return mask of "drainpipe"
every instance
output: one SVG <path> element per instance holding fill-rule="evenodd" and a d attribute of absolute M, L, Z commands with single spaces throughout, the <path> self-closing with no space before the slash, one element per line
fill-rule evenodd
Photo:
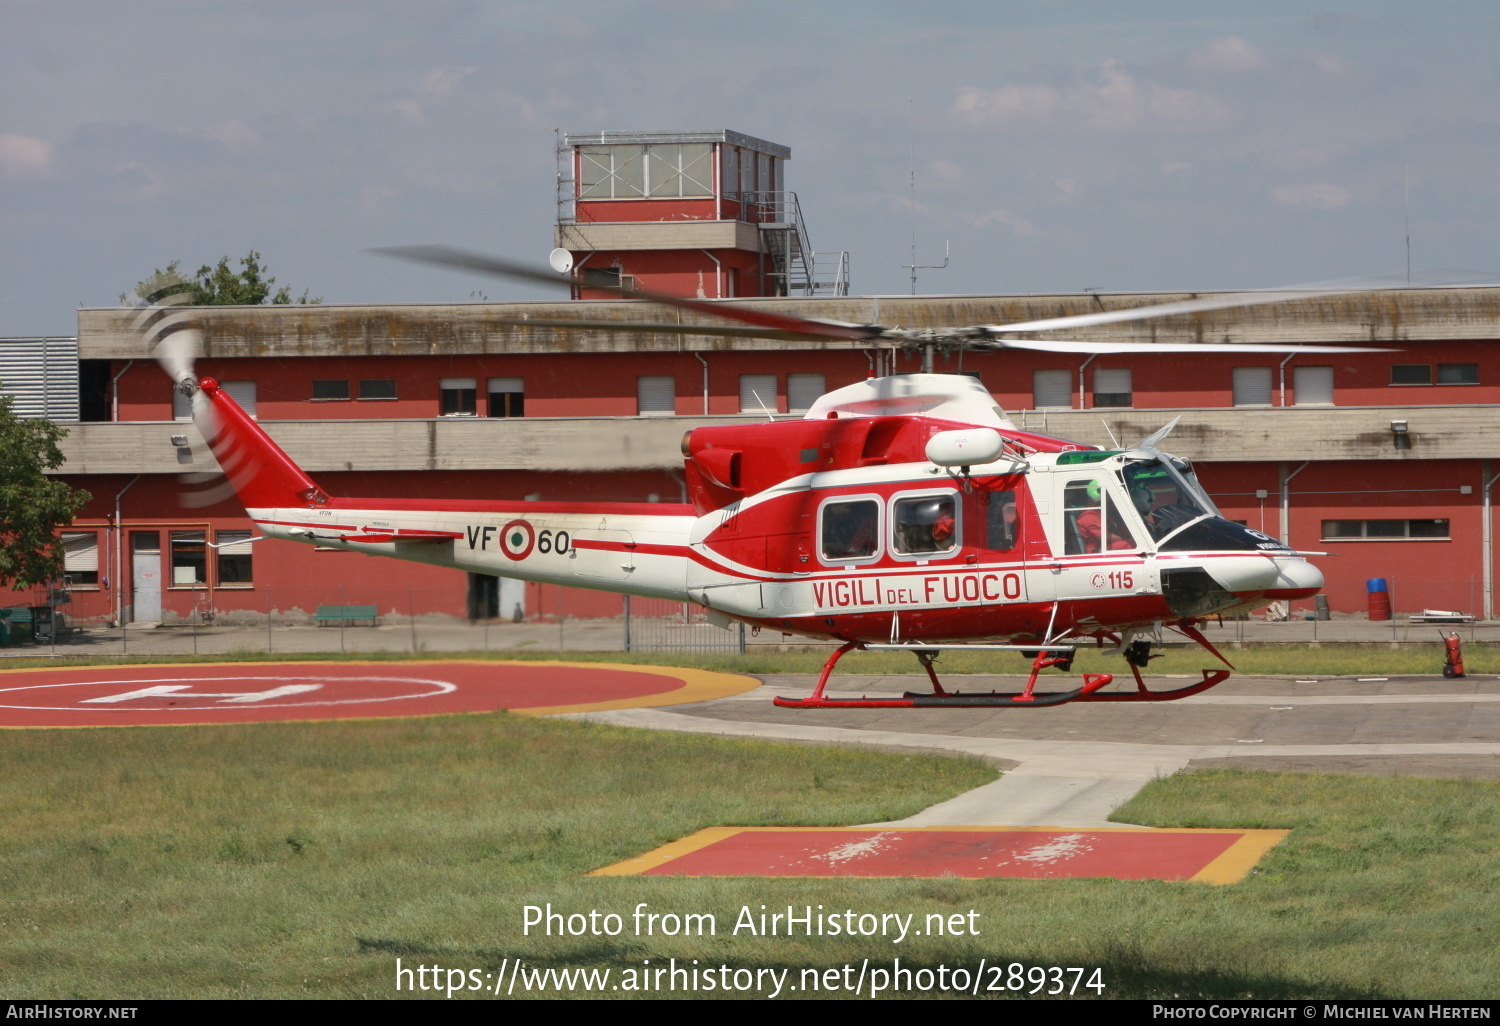
<path fill-rule="evenodd" d="M 1286 399 L 1286 380 L 1285 369 L 1288 362 L 1301 354 L 1293 353 L 1287 355 L 1280 363 L 1278 368 L 1279 378 L 1279 388 L 1280 394 L 1279 405 L 1284 408 L 1287 404 Z"/>
<path fill-rule="evenodd" d="M 1485 620 L 1493 620 L 1495 616 L 1494 585 L 1494 557 L 1492 485 L 1500 478 L 1500 473 L 1491 474 L 1492 461 L 1484 460 L 1482 466 L 1482 548 L 1483 570 L 1484 614 Z"/>
<path fill-rule="evenodd" d="M 1080 366 L 1078 372 L 1079 394 L 1079 410 L 1086 410 L 1085 395 L 1085 387 L 1084 372 L 1088 365 L 1096 358 L 1098 354 L 1091 354 Z"/>
<path fill-rule="evenodd" d="M 709 365 L 705 358 L 700 354 L 694 352 L 693 354 L 703 365 L 703 415 L 708 416 L 710 411 L 709 370 Z"/>
<path fill-rule="evenodd" d="M 111 420 L 115 422 L 119 421 L 118 408 L 118 382 L 134 363 L 134 359 L 130 359 L 125 365 L 111 380 Z"/>
<path fill-rule="evenodd" d="M 700 250 L 713 261 L 716 267 L 716 298 L 720 299 L 724 299 L 724 276 L 722 263 L 710 250 Z"/>
<path fill-rule="evenodd" d="M 128 484 L 116 494 L 114 502 L 114 516 L 113 523 L 115 566 L 114 580 L 115 614 L 116 625 L 123 625 L 122 585 L 123 545 L 123 530 L 121 520 L 121 512 L 122 498 L 138 481 L 141 475 L 137 473 Z"/>
<path fill-rule="evenodd" d="M 1279 465 L 1281 479 L 1280 484 L 1280 540 L 1290 548 L 1289 532 L 1290 528 L 1290 482 L 1303 470 L 1308 466 L 1310 461 L 1305 461 L 1293 471 L 1287 473 L 1288 461 L 1281 461 Z"/>

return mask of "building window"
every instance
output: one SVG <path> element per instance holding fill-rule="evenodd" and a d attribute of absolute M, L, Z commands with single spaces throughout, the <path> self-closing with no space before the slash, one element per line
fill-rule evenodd
<path fill-rule="evenodd" d="M 1392 365 L 1390 385 L 1432 385 L 1432 374 L 1431 365 L 1424 364 L 1422 365 Z"/>
<path fill-rule="evenodd" d="M 706 197 L 714 195 L 712 145 L 708 143 L 589 146 L 579 147 L 579 197 L 583 199 L 609 199 L 657 197 Z"/>
<path fill-rule="evenodd" d="M 739 377 L 740 412 L 750 414 L 776 413 L 778 409 L 777 374 L 746 374 Z"/>
<path fill-rule="evenodd" d="M 94 589 L 99 585 L 98 564 L 98 545 L 96 532 L 70 533 L 61 534 L 64 551 L 64 572 L 71 588 Z"/>
<path fill-rule="evenodd" d="M 1478 363 L 1451 363 L 1438 365 L 1437 383 L 1445 385 L 1452 384 L 1479 384 Z"/>
<path fill-rule="evenodd" d="M 249 531 L 217 531 L 216 536 L 216 584 L 220 587 L 250 586 L 252 582 L 252 550 Z"/>
<path fill-rule="evenodd" d="M 789 412 L 804 413 L 826 392 L 826 377 L 820 373 L 788 373 L 787 378 L 787 407 Z"/>
<path fill-rule="evenodd" d="M 637 381 L 638 403 L 638 415 L 675 415 L 675 378 L 671 376 L 638 376 Z"/>
<path fill-rule="evenodd" d="M 171 580 L 171 587 L 183 587 L 202 586 L 206 584 L 206 533 L 201 531 L 170 531 Z"/>
<path fill-rule="evenodd" d="M 520 417 L 524 415 L 524 383 L 522 378 L 489 378 L 487 382 L 488 410 L 488 417 Z"/>
<path fill-rule="evenodd" d="M 1070 409 L 1072 405 L 1072 389 L 1073 373 L 1068 370 L 1035 370 L 1033 374 L 1033 406 L 1037 409 Z"/>
<path fill-rule="evenodd" d="M 348 400 L 350 396 L 349 383 L 347 379 L 339 379 L 337 380 L 313 380 L 312 385 L 312 393 L 311 397 L 314 401 L 337 400 Z"/>
<path fill-rule="evenodd" d="M 257 390 L 255 381 L 223 381 L 220 387 L 253 419 L 257 419 Z M 177 421 L 190 421 L 192 417 L 191 399 L 174 388 L 173 395 L 173 419 Z"/>
<path fill-rule="evenodd" d="M 1241 367 L 1233 369 L 1232 383 L 1233 391 L 1233 405 L 1237 407 L 1272 406 L 1272 373 L 1271 367 Z"/>
<path fill-rule="evenodd" d="M 358 398 L 362 400 L 387 400 L 397 398 L 395 379 L 364 379 L 359 382 Z"/>
<path fill-rule="evenodd" d="M 475 378 L 443 378 L 440 382 L 440 415 L 446 417 L 474 417 L 477 413 L 477 383 Z"/>
<path fill-rule="evenodd" d="M 1132 405 L 1132 373 L 1130 369 L 1100 369 L 1094 370 L 1094 407 L 1128 407 Z"/>
<path fill-rule="evenodd" d="M 1322 539 L 1328 541 L 1367 540 L 1450 539 L 1449 520 L 1445 518 L 1432 519 L 1323 520 L 1322 525 Z"/>
<path fill-rule="evenodd" d="M 1293 368 L 1294 405 L 1309 406 L 1313 405 L 1326 406 L 1334 404 L 1334 368 L 1330 366 L 1301 366 Z"/>

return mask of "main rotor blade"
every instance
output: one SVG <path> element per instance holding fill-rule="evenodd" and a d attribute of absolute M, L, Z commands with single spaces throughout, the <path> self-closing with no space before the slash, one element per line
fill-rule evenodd
<path fill-rule="evenodd" d="M 1304 300 L 1366 292 L 1476 284 L 1482 282 L 1493 282 L 1495 276 L 1484 272 L 1445 270 L 1424 272 L 1416 279 L 1403 279 L 1393 276 L 1321 282 L 1261 291 L 1222 293 L 1192 299 L 1117 310 L 1110 310 L 1009 324 L 979 326 L 982 331 L 997 333 L 1024 331 L 1043 331 L 1117 323 L 1198 312 Z"/>
<path fill-rule="evenodd" d="M 827 336 L 798 332 L 777 331 L 763 328 L 672 322 L 644 322 L 609 320 L 588 320 L 486 317 L 486 323 L 522 327 L 530 326 L 578 330 L 599 330 L 613 333 L 642 332 L 770 339 L 780 341 L 803 341 L 824 342 L 831 341 Z"/>
<path fill-rule="evenodd" d="M 1219 352 L 1234 353 L 1311 353 L 1391 352 L 1396 350 L 1384 348 L 1285 344 L 1225 343 L 1181 343 L 1089 342 L 1059 340 L 997 339 L 980 345 L 1060 353 L 1094 354 L 1153 353 L 1159 354 L 1182 353 L 1206 354 Z"/>
<path fill-rule="evenodd" d="M 482 274 L 538 282 L 554 286 L 576 285 L 593 290 L 615 293 L 623 298 L 646 300 L 777 331 L 794 333 L 818 339 L 841 339 L 851 341 L 868 341 L 879 337 L 884 329 L 879 327 L 804 317 L 750 308 L 717 301 L 693 299 L 632 288 L 594 283 L 579 275 L 568 278 L 505 260 L 442 246 L 421 246 L 381 248 L 372 251 L 404 259 L 460 269 Z"/>

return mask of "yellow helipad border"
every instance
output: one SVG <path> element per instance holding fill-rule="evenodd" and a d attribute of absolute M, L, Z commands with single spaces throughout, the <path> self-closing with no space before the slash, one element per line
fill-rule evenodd
<path fill-rule="evenodd" d="M 378 666 L 389 667 L 416 664 L 476 665 L 489 667 L 546 666 L 586 669 L 592 668 L 652 674 L 681 680 L 685 686 L 668 691 L 609 701 L 505 710 L 514 715 L 538 716 L 689 704 L 739 695 L 760 687 L 763 682 L 747 675 L 663 665 L 550 660 L 491 660 L 427 658 L 403 660 L 324 660 L 314 659 L 275 661 L 236 660 L 185 662 L 98 663 L 0 668 L 0 675 L 92 669 L 215 667 L 270 667 L 296 665 Z M 33 725 L 0 725 L 0 730 L 113 729 L 146 725 L 129 724 Z M 477 710 L 464 712 L 406 713 L 363 717 L 359 720 L 400 719 L 428 715 L 471 715 L 486 712 Z M 227 725 L 218 721 L 159 724 L 174 727 Z M 295 717 L 282 720 L 244 722 L 328 722 L 317 718 Z"/>
<path fill-rule="evenodd" d="M 851 832 L 864 833 L 884 829 L 894 832 L 1054 832 L 1059 831 L 1099 833 L 1239 834 L 1244 835 L 1187 881 L 1217 885 L 1240 883 L 1264 856 L 1291 833 L 1290 829 L 1182 828 L 1118 827 L 1092 828 L 1049 826 L 979 826 L 949 825 L 917 827 L 833 827 L 811 826 L 785 827 L 709 827 L 633 858 L 591 871 L 586 876 L 636 876 L 741 833 L 801 832 Z M 973 877 L 965 879 L 997 879 L 993 877 Z"/>

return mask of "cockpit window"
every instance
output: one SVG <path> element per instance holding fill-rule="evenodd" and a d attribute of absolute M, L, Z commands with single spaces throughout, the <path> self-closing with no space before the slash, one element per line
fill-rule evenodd
<path fill-rule="evenodd" d="M 1214 514 L 1211 505 L 1186 477 L 1161 460 L 1128 461 L 1123 468 L 1124 479 L 1132 502 L 1144 521 L 1153 539 L 1159 541 L 1181 528 L 1201 517 Z"/>
<path fill-rule="evenodd" d="M 959 542 L 956 504 L 952 494 L 915 497 L 897 500 L 894 505 L 892 529 L 894 548 L 897 553 L 928 555 L 948 552 L 956 548 Z"/>

